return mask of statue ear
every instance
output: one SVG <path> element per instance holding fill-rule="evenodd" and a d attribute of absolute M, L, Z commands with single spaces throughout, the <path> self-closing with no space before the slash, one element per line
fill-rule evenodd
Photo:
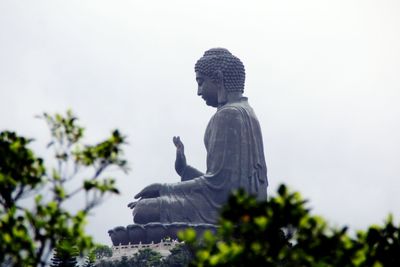
<path fill-rule="evenodd" d="M 227 101 L 227 93 L 224 84 L 223 74 L 222 71 L 218 70 L 219 71 L 215 71 L 213 77 L 214 75 L 214 81 L 218 86 L 218 103 L 221 104 L 225 104 Z"/>

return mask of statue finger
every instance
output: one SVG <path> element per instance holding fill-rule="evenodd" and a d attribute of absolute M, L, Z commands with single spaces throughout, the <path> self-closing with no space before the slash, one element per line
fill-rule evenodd
<path fill-rule="evenodd" d="M 152 193 L 151 195 L 152 192 L 151 189 L 146 188 L 144 189 L 133 197 L 136 199 L 140 198 L 144 199 L 142 198 L 147 198 L 151 197 Z"/>
<path fill-rule="evenodd" d="M 136 199 L 141 198 L 143 195 L 143 191 L 140 192 L 133 197 Z"/>
<path fill-rule="evenodd" d="M 181 141 L 179 136 L 178 135 L 176 142 L 176 144 L 177 148 L 183 150 L 184 146 L 182 141 Z"/>
<path fill-rule="evenodd" d="M 173 142 L 176 147 L 178 144 L 178 137 L 176 136 L 173 137 Z"/>
<path fill-rule="evenodd" d="M 149 186 L 147 186 L 134 196 L 135 199 L 142 198 L 144 198 L 148 189 Z"/>
<path fill-rule="evenodd" d="M 128 205 L 129 208 L 132 209 L 137 205 L 138 201 L 133 201 L 135 202 L 130 202 Z"/>

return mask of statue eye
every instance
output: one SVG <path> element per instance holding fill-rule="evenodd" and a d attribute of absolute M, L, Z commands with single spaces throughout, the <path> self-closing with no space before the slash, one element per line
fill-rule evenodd
<path fill-rule="evenodd" d="M 199 78 L 197 79 L 196 79 L 199 86 L 201 86 L 203 84 L 204 80 Z"/>

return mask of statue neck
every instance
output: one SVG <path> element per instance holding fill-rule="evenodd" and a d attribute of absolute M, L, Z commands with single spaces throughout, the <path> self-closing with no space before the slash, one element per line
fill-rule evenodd
<path fill-rule="evenodd" d="M 227 95 L 227 103 L 233 102 L 237 102 L 238 101 L 243 97 L 243 93 L 239 91 L 240 92 L 228 92 Z"/>
<path fill-rule="evenodd" d="M 228 103 L 231 103 L 240 101 L 241 98 L 242 100 L 243 94 L 242 92 L 226 92 L 224 97 L 222 98 L 222 102 L 220 102 L 218 106 L 220 107 Z M 221 100 L 220 98 L 219 100 Z"/>

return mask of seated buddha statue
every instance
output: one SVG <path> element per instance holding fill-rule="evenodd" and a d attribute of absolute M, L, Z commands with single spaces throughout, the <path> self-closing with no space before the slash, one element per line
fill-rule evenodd
<path fill-rule="evenodd" d="M 243 96 L 245 81 L 245 70 L 242 61 L 224 48 L 214 48 L 205 52 L 195 65 L 196 80 L 198 85 L 197 94 L 202 97 L 207 105 L 217 110 L 210 120 L 206 129 L 204 137 L 204 142 L 207 153 L 206 164 L 207 168 L 204 173 L 187 164 L 183 144 L 179 137 L 174 137 L 173 141 L 177 150 L 175 169 L 181 178 L 181 182 L 173 183 L 157 183 L 149 185 L 135 195 L 136 201 L 127 204 L 133 211 L 133 221 L 137 224 L 146 224 L 152 222 L 168 223 L 179 222 L 215 224 L 218 218 L 219 210 L 227 201 L 230 194 L 241 187 L 250 194 L 255 196 L 260 200 L 266 200 L 268 183 L 267 174 L 267 168 L 264 155 L 262 134 L 258 120 L 246 97 Z"/>

